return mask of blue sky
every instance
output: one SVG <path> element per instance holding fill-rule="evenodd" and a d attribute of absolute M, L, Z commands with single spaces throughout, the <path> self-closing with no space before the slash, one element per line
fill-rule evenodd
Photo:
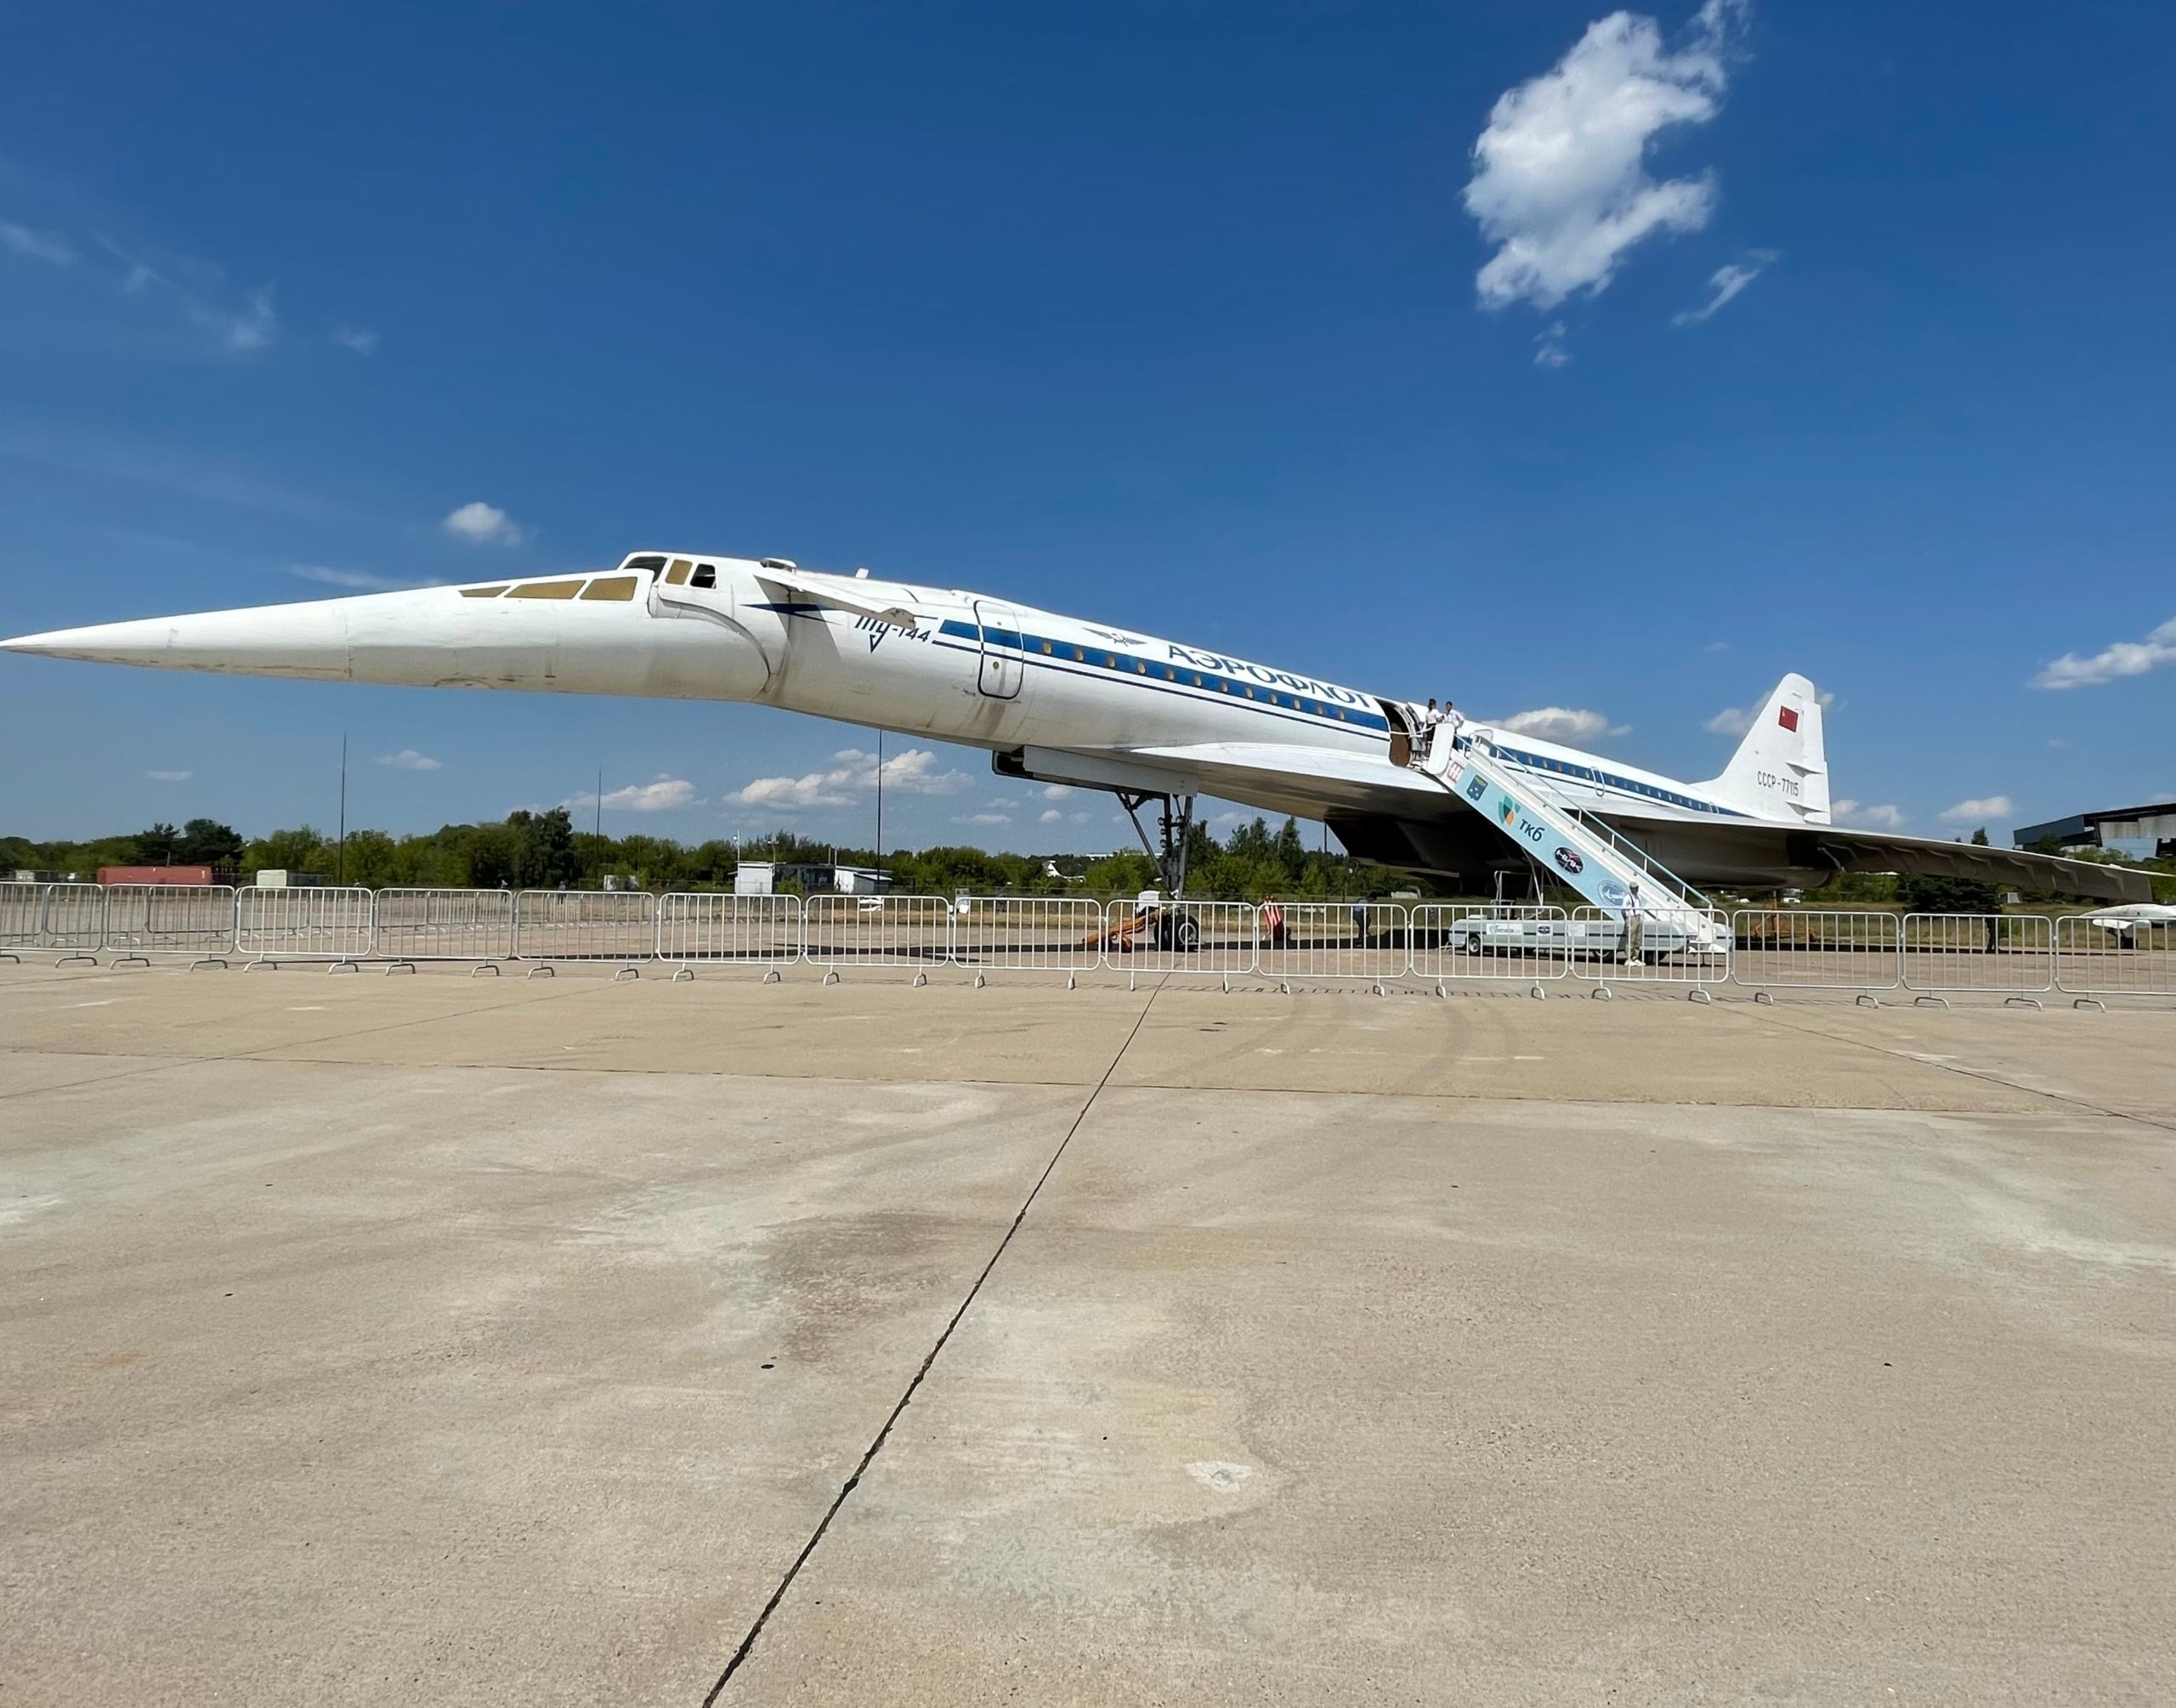
<path fill-rule="evenodd" d="M 0 29 L 11 97 L 0 117 L 0 633 L 392 585 L 595 564 L 661 542 L 973 586 L 1493 716 L 1558 708 L 1604 750 L 1685 777 L 1720 768 L 1731 718 L 1793 668 L 1833 693 L 1829 757 L 1856 818 L 1938 834 L 2176 793 L 2176 481 L 2171 480 L 2176 227 L 2166 216 L 2176 14 L 2156 3 L 1957 8 L 1712 1 L 1641 17 L 1584 4 L 684 7 L 17 8 Z M 406 830 L 588 794 L 604 768 L 609 828 L 696 838 L 773 827 L 866 840 L 859 732 L 751 708 L 249 682 L 0 658 L 0 829 L 60 836 L 209 813 L 250 829 L 332 818 L 339 738 L 351 738 L 350 822 Z M 1050 848 L 1114 846 L 1109 814 L 989 778 L 981 755 L 943 750 L 925 766 L 955 786 L 887 798 L 887 840 Z M 843 774 L 792 817 L 732 799 L 758 778 Z"/>

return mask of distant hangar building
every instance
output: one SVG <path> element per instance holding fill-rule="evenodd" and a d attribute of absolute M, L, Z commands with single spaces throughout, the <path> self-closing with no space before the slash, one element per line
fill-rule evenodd
<path fill-rule="evenodd" d="M 2064 849 L 2097 848 L 2117 851 L 2135 858 L 2176 858 L 2176 800 L 2159 804 L 2089 812 L 2039 824 L 2017 827 L 2012 839 L 2019 849 L 2034 848 L 2051 839 Z"/>

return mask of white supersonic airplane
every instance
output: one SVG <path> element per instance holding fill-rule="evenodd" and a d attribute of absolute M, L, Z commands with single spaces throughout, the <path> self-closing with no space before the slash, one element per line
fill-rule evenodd
<path fill-rule="evenodd" d="M 18 653 L 174 669 L 327 681 L 745 701 L 989 749 L 999 774 L 1113 792 L 1135 817 L 1153 800 L 1167 885 L 1182 891 L 1185 830 L 1197 794 L 1326 822 L 1352 853 L 1479 892 L 1495 873 L 1540 868 L 1615 912 L 1635 879 L 1648 900 L 1700 900 L 1693 884 L 1815 887 L 1841 870 L 1912 871 L 1968 876 L 2122 902 L 2150 901 L 2144 875 L 2088 862 L 1843 828 L 1832 823 L 1820 702 L 1804 676 L 1784 676 L 1720 776 L 1689 783 L 1548 741 L 1482 729 L 1459 744 L 1426 732 L 1412 704 L 1129 629 L 1098 625 L 983 595 L 708 554 L 640 551 L 612 569 L 113 623 L 0 642 Z"/>

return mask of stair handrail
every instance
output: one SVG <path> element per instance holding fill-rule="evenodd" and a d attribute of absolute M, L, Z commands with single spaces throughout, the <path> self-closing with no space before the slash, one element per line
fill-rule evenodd
<path fill-rule="evenodd" d="M 1530 778 L 1548 806 L 1571 818 L 1580 829 L 1607 843 L 1612 849 L 1694 907 L 1713 914 L 1720 911 L 1712 899 L 1658 859 L 1586 809 L 1562 798 L 1544 778 Z M 1470 728 L 1465 734 L 1465 747 L 1481 746 L 1495 762 L 1509 764 L 1495 744 L 1491 731 Z M 1448 763 L 1448 749 L 1439 766 L 1433 753 L 1428 755 L 1438 778 Z M 1537 790 L 1528 789 L 1530 798 Z"/>

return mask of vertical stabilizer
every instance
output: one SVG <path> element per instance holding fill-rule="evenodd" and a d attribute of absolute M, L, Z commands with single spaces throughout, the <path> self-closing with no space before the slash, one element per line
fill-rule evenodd
<path fill-rule="evenodd" d="M 1787 674 L 1764 702 L 1726 768 L 1704 787 L 1715 799 L 1764 818 L 1784 822 L 1828 824 L 1831 818 L 1822 707 L 1815 686 L 1804 675 Z"/>

